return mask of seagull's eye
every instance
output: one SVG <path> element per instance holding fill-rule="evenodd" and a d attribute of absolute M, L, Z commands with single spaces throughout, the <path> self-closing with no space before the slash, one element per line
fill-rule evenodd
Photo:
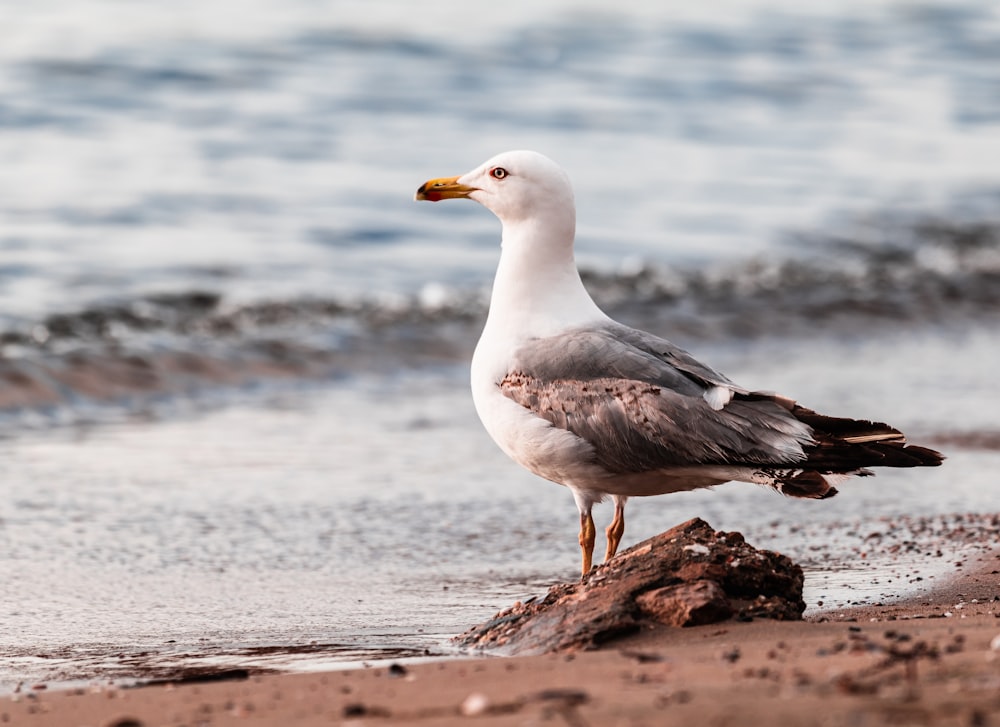
<path fill-rule="evenodd" d="M 501 167 L 496 167 L 490 170 L 490 176 L 498 180 L 501 180 L 507 177 L 509 174 L 507 170 Z"/>

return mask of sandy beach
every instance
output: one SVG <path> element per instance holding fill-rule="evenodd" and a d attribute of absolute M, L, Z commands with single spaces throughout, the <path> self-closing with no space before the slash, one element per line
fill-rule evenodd
<path fill-rule="evenodd" d="M 599 651 L 526 657 L 453 659 L 418 663 L 379 662 L 360 669 L 301 674 L 249 674 L 233 669 L 213 681 L 124 687 L 96 684 L 86 688 L 54 689 L 25 685 L 15 694 L 0 701 L 0 723 L 38 727 L 129 727 L 167 725 L 465 724 L 471 722 L 493 725 L 641 725 L 686 724 L 879 725 L 883 724 L 990 725 L 1000 721 L 1000 554 L 991 553 L 933 592 L 918 599 L 811 614 L 803 622 L 733 621 L 693 628 L 657 628 L 610 643 Z"/>
<path fill-rule="evenodd" d="M 132 727 L 218 725 L 825 725 L 946 724 L 1000 727 L 1000 386 L 1000 163 L 1000 3 L 963 0 L 809 3 L 769 0 L 680 3 L 509 0 L 501 4 L 270 0 L 161 3 L 83 0 L 0 5 L 0 165 L 0 487 L 0 726 Z M 473 203 L 417 204 L 413 194 L 425 180 L 460 173 L 505 149 L 533 149 L 556 161 L 574 181 L 576 263 L 588 295 L 611 319 L 669 340 L 746 390 L 779 392 L 820 413 L 883 422 L 948 457 L 943 467 L 891 468 L 838 484 L 836 499 L 783 498 L 754 484 L 736 483 L 632 501 L 619 554 L 695 517 L 801 568 L 801 621 L 765 620 L 757 610 L 711 626 L 595 631 L 600 648 L 537 656 L 464 652 L 453 637 L 487 622 L 506 638 L 518 613 L 580 575 L 579 513 L 571 493 L 513 464 L 481 424 L 470 390 L 470 362 L 490 309 L 504 234 L 496 217 Z M 637 604 L 642 593 L 612 579 L 610 591 Z M 615 505 L 605 501 L 594 512 L 600 538 Z"/>

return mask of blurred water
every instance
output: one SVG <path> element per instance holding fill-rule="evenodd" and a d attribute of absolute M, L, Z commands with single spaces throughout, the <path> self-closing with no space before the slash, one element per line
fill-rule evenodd
<path fill-rule="evenodd" d="M 505 3 L 503 8 L 414 6 L 404 1 L 336 2 L 145 3 L 126 8 L 110 0 L 85 0 L 68 8 L 55 0 L 0 11 L 5 34 L 0 85 L 0 316 L 32 317 L 102 299 L 205 286 L 238 300 L 318 293 L 349 295 L 414 291 L 431 281 L 466 287 L 487 283 L 495 256 L 496 223 L 471 204 L 413 206 L 410 192 L 428 176 L 462 172 L 506 148 L 536 148 L 563 162 L 577 183 L 582 261 L 615 266 L 630 255 L 666 260 L 717 257 L 772 248 L 782 231 L 815 228 L 834 216 L 891 208 L 944 211 L 996 202 L 1000 169 L 1000 12 L 987 2 L 842 4 L 830 10 L 765 0 L 689 8 L 688 4 L 623 2 L 610 11 L 598 2 Z"/>
<path fill-rule="evenodd" d="M 473 414 L 465 372 L 498 253 L 497 221 L 474 204 L 414 205 L 411 193 L 427 177 L 463 172 L 504 148 L 536 148 L 563 162 L 577 184 L 580 259 L 601 302 L 622 319 L 668 334 L 745 386 L 782 391 L 821 411 L 886 419 L 927 443 L 952 442 L 946 467 L 847 484 L 831 502 L 799 502 L 741 485 L 632 503 L 627 544 L 695 515 L 781 550 L 808 566 L 808 602 L 890 597 L 938 574 L 976 545 L 951 535 L 956 515 L 970 513 L 970 532 L 987 533 L 996 510 L 996 425 L 1000 295 L 1000 10 L 983 2 L 846 2 L 827 9 L 765 0 L 689 3 L 508 2 L 494 6 L 298 1 L 134 3 L 41 0 L 0 10 L 0 462 L 0 690 L 25 680 L 152 676 L 173 665 L 212 662 L 303 668 L 378 655 L 446 652 L 445 637 L 575 572 L 575 514 L 568 493 L 517 470 L 487 440 Z M 928 533 L 940 557 L 870 547 L 862 537 L 872 531 Z"/>

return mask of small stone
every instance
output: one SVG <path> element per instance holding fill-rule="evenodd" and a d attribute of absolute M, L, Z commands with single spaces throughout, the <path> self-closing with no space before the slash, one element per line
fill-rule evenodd
<path fill-rule="evenodd" d="M 695 543 L 683 547 L 683 551 L 691 552 L 700 555 L 707 555 L 711 553 L 710 549 L 706 546 L 700 543 Z"/>
<path fill-rule="evenodd" d="M 364 705 L 360 703 L 350 703 L 343 707 L 342 713 L 345 718 L 356 717 L 361 717 L 366 715 L 368 711 Z"/>
<path fill-rule="evenodd" d="M 586 703 L 590 700 L 590 696 L 586 691 L 572 688 L 549 688 L 533 694 L 530 698 L 532 701 L 555 702 L 560 702 L 567 707 L 575 707 Z"/>
<path fill-rule="evenodd" d="M 105 724 L 105 727 L 144 727 L 144 723 L 140 720 L 136 718 L 128 716 L 115 718 Z"/>
<path fill-rule="evenodd" d="M 471 717 L 483 715 L 489 710 L 491 703 L 488 697 L 482 693 L 478 692 L 473 692 L 466 697 L 463 701 L 460 707 L 461 714 L 467 717 Z"/>
<path fill-rule="evenodd" d="M 738 647 L 734 646 L 722 654 L 722 659 L 731 663 L 736 663 L 741 657 L 741 652 Z"/>

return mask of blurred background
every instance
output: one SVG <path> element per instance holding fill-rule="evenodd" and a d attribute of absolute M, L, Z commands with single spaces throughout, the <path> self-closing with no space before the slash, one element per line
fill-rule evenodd
<path fill-rule="evenodd" d="M 520 471 L 496 450 L 478 424 L 467 391 L 467 362 L 479 332 L 499 251 L 497 220 L 474 203 L 414 204 L 412 194 L 426 178 L 464 173 L 499 151 L 531 147 L 560 161 L 575 182 L 578 207 L 578 258 L 589 287 L 610 315 L 671 338 L 746 387 L 779 390 L 827 413 L 887 420 L 950 455 L 941 470 L 891 473 L 846 487 L 830 502 L 803 504 L 743 485 L 633 503 L 626 546 L 697 514 L 805 563 L 810 602 L 846 603 L 918 587 L 917 549 L 871 548 L 862 537 L 946 540 L 939 573 L 985 539 L 955 533 L 996 533 L 1000 335 L 1000 9 L 975 0 L 843 2 L 824 9 L 781 0 L 728 0 L 709 3 L 585 2 L 413 3 L 402 0 L 271 0 L 150 2 L 41 0 L 0 6 L 0 582 L 0 690 L 24 680 L 146 676 L 182 666 L 245 663 L 307 668 L 377 656 L 447 652 L 446 637 L 575 572 L 575 511 L 569 494 Z"/>

